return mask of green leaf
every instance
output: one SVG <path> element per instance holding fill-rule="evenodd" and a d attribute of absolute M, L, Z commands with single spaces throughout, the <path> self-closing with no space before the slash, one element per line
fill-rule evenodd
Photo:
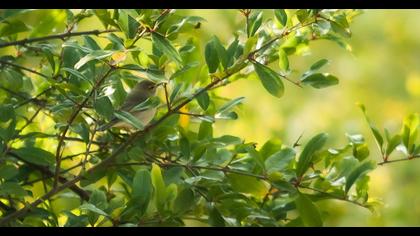
<path fill-rule="evenodd" d="M 65 21 L 67 15 L 65 10 L 59 9 L 53 9 L 55 10 L 44 11 L 44 14 L 42 14 L 42 18 L 40 18 L 40 21 L 36 22 L 36 23 L 35 27 L 31 30 L 31 35 L 30 33 L 29 38 L 38 37 L 40 37 L 53 33 L 54 28 L 58 29 L 59 28 L 64 27 Z"/>
<path fill-rule="evenodd" d="M 279 171 L 287 167 L 291 161 L 295 158 L 296 152 L 291 148 L 285 148 L 268 157 L 265 161 L 265 167 L 268 173 L 275 171 Z"/>
<path fill-rule="evenodd" d="M 284 9 L 275 9 L 274 12 L 276 19 L 283 25 L 281 26 L 286 26 L 287 22 L 287 14 Z"/>
<path fill-rule="evenodd" d="M 217 53 L 215 44 L 213 39 L 206 44 L 205 49 L 205 60 L 209 70 L 209 73 L 213 73 L 217 71 L 219 64 L 219 58 Z"/>
<path fill-rule="evenodd" d="M 10 120 L 15 118 L 15 110 L 12 105 L 8 104 L 0 104 L 0 122 L 6 122 Z"/>
<path fill-rule="evenodd" d="M 263 198 L 268 191 L 267 186 L 260 180 L 254 177 L 241 175 L 237 174 L 228 174 L 228 179 L 231 185 L 234 190 L 239 192 L 251 194 L 256 197 L 259 198 Z"/>
<path fill-rule="evenodd" d="M 93 50 L 101 50 L 101 48 L 98 44 L 92 37 L 86 35 L 84 36 L 83 37 L 84 41 L 84 45 L 89 48 Z"/>
<path fill-rule="evenodd" d="M 311 71 L 316 71 L 323 67 L 324 66 L 329 63 L 329 60 L 326 59 L 322 59 L 318 61 L 313 64 L 310 68 Z"/>
<path fill-rule="evenodd" d="M 233 99 L 230 101 L 221 106 L 218 110 L 217 113 L 223 113 L 229 110 L 235 106 L 236 106 L 242 102 L 245 98 L 246 97 L 239 97 L 234 99 Z"/>
<path fill-rule="evenodd" d="M 91 194 L 89 199 L 89 203 L 102 210 L 105 210 L 108 206 L 107 198 L 105 192 L 102 192 L 104 191 L 98 189 L 94 189 Z"/>
<path fill-rule="evenodd" d="M 177 212 L 181 213 L 186 212 L 194 206 L 194 193 L 190 188 L 186 188 L 179 193 L 175 201 L 174 207 L 175 212 Z"/>
<path fill-rule="evenodd" d="M 239 43 L 239 41 L 236 37 L 235 40 L 231 43 L 226 51 L 227 59 L 228 59 L 227 66 L 228 67 L 232 66 L 234 62 L 235 57 L 238 49 Z"/>
<path fill-rule="evenodd" d="M 110 216 L 105 212 L 94 205 L 90 203 L 85 203 L 80 206 L 81 211 L 82 210 L 85 210 L 101 215 L 108 217 Z"/>
<path fill-rule="evenodd" d="M 228 61 L 229 61 L 227 52 L 223 45 L 222 44 L 218 37 L 214 36 L 213 35 L 212 40 L 213 44 L 218 56 L 218 58 L 222 65 L 224 69 L 227 69 L 228 67 Z"/>
<path fill-rule="evenodd" d="M 301 154 L 297 163 L 296 174 L 299 177 L 303 176 L 303 174 L 307 171 L 310 166 L 315 153 L 316 152 L 320 150 L 324 145 L 325 144 L 328 137 L 329 136 L 325 133 L 320 133 L 312 138 L 306 145 Z"/>
<path fill-rule="evenodd" d="M 156 206 L 160 212 L 161 211 L 162 211 L 165 205 L 166 201 L 166 189 L 164 181 L 161 172 L 161 168 L 157 165 L 153 163 L 152 166 L 151 175 L 151 179 L 155 192 L 154 190 Z"/>
<path fill-rule="evenodd" d="M 263 19 L 263 12 L 261 11 L 251 15 L 248 19 L 247 26 L 247 32 L 248 38 L 251 37 L 253 37 L 257 31 L 260 27 L 262 23 Z"/>
<path fill-rule="evenodd" d="M 110 56 L 115 52 L 111 51 L 107 51 L 99 50 L 97 51 L 93 51 L 80 59 L 74 66 L 75 69 L 78 70 L 84 65 L 89 62 L 93 60 L 98 60 L 106 58 Z"/>
<path fill-rule="evenodd" d="M 114 109 L 110 100 L 107 96 L 104 96 L 99 98 L 94 101 L 94 108 L 98 114 L 99 114 L 105 117 L 105 118 L 110 119 L 112 116 L 114 112 Z"/>
<path fill-rule="evenodd" d="M 111 17 L 110 11 L 106 9 L 96 9 L 92 11 L 95 13 L 95 14 L 99 19 L 106 29 L 109 25 L 117 26 Z"/>
<path fill-rule="evenodd" d="M 225 225 L 225 221 L 218 209 L 216 207 L 212 206 L 210 211 L 209 214 L 208 221 L 211 226 L 222 227 L 226 226 Z"/>
<path fill-rule="evenodd" d="M 11 20 L 13 21 L 9 21 L 3 25 L 4 26 L 0 28 L 0 37 L 4 37 L 12 35 L 19 33 L 28 31 L 29 29 L 22 21 L 18 20 Z"/>
<path fill-rule="evenodd" d="M 120 10 L 119 12 L 118 25 L 119 25 L 121 30 L 125 33 L 128 38 L 133 39 L 136 35 L 138 29 L 140 25 L 135 19 L 128 14 L 126 10 Z"/>
<path fill-rule="evenodd" d="M 211 141 L 211 142 L 216 143 L 221 143 L 225 145 L 234 145 L 243 143 L 241 138 L 230 135 L 224 135 L 222 136 L 217 138 L 213 138 Z"/>
<path fill-rule="evenodd" d="M 22 197 L 28 195 L 26 191 L 17 183 L 13 182 L 7 182 L 0 184 L 0 196 L 6 197 L 10 195 L 13 195 L 17 197 Z"/>
<path fill-rule="evenodd" d="M 279 139 L 275 139 L 273 138 L 264 143 L 259 152 L 260 152 L 262 158 L 265 160 L 270 156 L 277 152 L 281 150 L 282 145 L 282 141 Z"/>
<path fill-rule="evenodd" d="M 368 116 L 367 115 L 365 107 L 363 104 L 357 103 L 359 104 L 357 104 L 362 111 L 364 115 L 366 120 L 368 123 L 373 134 L 375 138 L 375 140 L 377 144 L 380 151 L 383 152 L 383 138 L 379 131 L 373 124 L 370 120 Z"/>
<path fill-rule="evenodd" d="M 303 23 L 308 19 L 309 15 L 309 14 L 308 10 L 304 9 L 300 9 L 296 11 L 296 15 L 300 23 Z"/>
<path fill-rule="evenodd" d="M 288 71 L 289 69 L 289 62 L 286 52 L 281 48 L 280 47 L 278 51 L 279 61 L 279 68 L 283 71 Z"/>
<path fill-rule="evenodd" d="M 324 74 L 320 73 L 316 73 L 307 76 L 301 79 L 301 83 L 307 85 L 309 85 L 313 87 L 318 89 L 327 87 L 338 84 L 338 78 L 334 76 L 330 75 L 326 73 Z"/>
<path fill-rule="evenodd" d="M 347 193 L 355 182 L 358 179 L 368 172 L 369 171 L 374 169 L 375 168 L 375 164 L 374 163 L 370 161 L 367 161 L 360 164 L 352 170 L 346 179 L 345 192 Z"/>
<path fill-rule="evenodd" d="M 55 162 L 55 156 L 51 153 L 45 150 L 35 147 L 23 147 L 13 151 L 15 153 L 21 158 L 26 161 L 30 163 L 45 166 L 53 166 Z"/>
<path fill-rule="evenodd" d="M 190 157 L 190 151 L 191 153 L 190 147 L 190 143 L 187 137 L 182 136 L 180 139 L 180 149 L 182 157 L 183 157 L 188 160 Z"/>
<path fill-rule="evenodd" d="M 262 84 L 267 91 L 272 95 L 279 98 L 283 96 L 284 92 L 284 86 L 282 81 L 278 74 L 274 71 L 268 67 L 265 66 L 257 62 L 254 63 L 254 68 Z"/>
<path fill-rule="evenodd" d="M 402 141 L 405 147 L 406 147 L 409 154 L 412 154 L 414 150 L 415 146 L 414 144 L 417 138 L 418 134 L 418 128 L 420 121 L 419 115 L 416 113 L 408 115 L 404 118 L 403 123 L 403 127 L 401 137 L 402 135 Z"/>
<path fill-rule="evenodd" d="M 293 195 L 297 193 L 297 190 L 295 186 L 289 182 L 282 180 L 277 179 L 275 180 L 270 179 L 270 181 L 272 181 L 272 186 L 281 191 L 286 191 Z M 270 176 L 268 177 L 270 178 Z"/>
<path fill-rule="evenodd" d="M 64 68 L 60 68 L 64 71 L 68 72 L 72 75 L 78 78 L 88 82 L 91 84 L 92 84 L 92 81 L 91 81 L 84 75 L 78 71 L 70 68 L 68 68 L 62 67 Z"/>
<path fill-rule="evenodd" d="M 11 179 L 17 175 L 18 174 L 18 170 L 14 165 L 6 164 L 7 165 L 0 166 L 0 178 L 2 178 L 6 180 Z"/>
<path fill-rule="evenodd" d="M 152 196 L 153 188 L 151 175 L 149 171 L 144 169 L 139 169 L 136 173 L 133 179 L 132 192 L 132 197 L 134 201 L 140 208 L 143 214 L 146 210 Z"/>
<path fill-rule="evenodd" d="M 331 27 L 333 31 L 346 38 L 350 38 L 351 36 L 351 31 L 347 28 L 336 22 L 332 21 L 330 21 Z"/>
<path fill-rule="evenodd" d="M 139 119 L 138 119 L 134 116 L 128 112 L 124 111 L 115 111 L 114 113 L 115 117 L 124 121 L 130 124 L 136 128 L 141 130 L 145 127 L 144 126 Z"/>
<path fill-rule="evenodd" d="M 248 55 L 254 48 L 257 44 L 258 38 L 257 36 L 252 36 L 254 37 L 249 37 L 246 42 L 244 47 L 243 52 L 244 55 Z"/>
<path fill-rule="evenodd" d="M 205 111 L 206 111 L 209 105 L 210 101 L 209 95 L 208 95 L 207 91 L 202 92 L 200 95 L 199 94 L 196 98 L 197 101 L 200 107 Z"/>
<path fill-rule="evenodd" d="M 152 34 L 152 40 L 154 47 L 155 45 L 157 49 L 167 56 L 172 60 L 176 62 L 178 65 L 182 64 L 182 59 L 178 52 L 171 43 L 170 41 L 158 33 L 154 32 Z"/>
<path fill-rule="evenodd" d="M 305 226 L 314 227 L 319 227 L 323 226 L 322 218 L 317 206 L 304 194 L 300 192 L 298 196 L 295 200 L 296 207 Z"/>
<path fill-rule="evenodd" d="M 385 156 L 389 156 L 401 142 L 402 141 L 401 137 L 402 136 L 397 134 L 395 135 L 389 140 L 388 141 L 388 142 L 385 154 L 387 155 Z"/>
<path fill-rule="evenodd" d="M 238 118 L 238 114 L 236 112 L 232 111 L 229 112 L 219 113 L 218 112 L 215 116 L 216 119 L 235 120 Z"/>
<path fill-rule="evenodd" d="M 199 129 L 198 135 L 198 139 L 200 140 L 204 139 L 208 139 L 212 138 L 213 134 L 213 132 L 212 123 L 206 122 L 201 122 Z"/>

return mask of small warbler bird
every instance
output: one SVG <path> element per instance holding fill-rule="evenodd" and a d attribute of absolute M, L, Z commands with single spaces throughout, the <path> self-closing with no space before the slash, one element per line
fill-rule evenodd
<path fill-rule="evenodd" d="M 149 123 L 153 118 L 156 112 L 156 108 L 146 109 L 148 110 L 131 111 L 135 106 L 147 100 L 147 99 L 156 95 L 156 88 L 160 85 L 148 80 L 143 80 L 134 86 L 133 88 L 127 96 L 123 104 L 119 110 L 128 112 L 137 118 L 141 123 L 145 125 Z M 113 117 L 108 124 L 103 125 L 98 128 L 99 131 L 103 131 L 109 128 L 114 127 L 128 129 L 134 128 L 132 125 L 115 117 Z"/>

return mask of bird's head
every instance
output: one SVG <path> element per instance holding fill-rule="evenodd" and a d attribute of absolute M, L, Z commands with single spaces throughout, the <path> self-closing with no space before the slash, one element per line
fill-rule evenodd
<path fill-rule="evenodd" d="M 149 80 L 144 80 L 139 83 L 133 88 L 134 92 L 140 94 L 145 95 L 148 97 L 153 96 L 156 94 L 156 90 L 159 84 L 153 82 Z"/>

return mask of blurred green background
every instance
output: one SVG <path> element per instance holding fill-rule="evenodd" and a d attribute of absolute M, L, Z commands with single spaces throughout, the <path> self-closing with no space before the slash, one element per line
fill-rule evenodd
<path fill-rule="evenodd" d="M 356 102 L 360 102 L 366 105 L 368 114 L 382 132 L 384 127 L 398 133 L 404 115 L 420 110 L 420 31 L 416 30 L 420 25 L 420 10 L 366 10 L 350 25 L 354 36 L 348 41 L 351 46 L 351 53 L 332 42 L 319 40 L 311 42 L 310 50 L 305 57 L 293 56 L 289 58 L 291 67 L 298 71 L 291 76 L 296 79 L 313 63 L 321 58 L 330 59 L 330 64 L 324 70 L 340 77 L 340 85 L 320 90 L 309 88 L 300 88 L 290 83 L 285 83 L 286 88 L 284 97 L 278 99 L 266 93 L 256 78 L 240 80 L 219 90 L 220 95 L 233 98 L 241 96 L 246 97 L 237 121 L 218 122 L 215 127 L 216 134 L 231 134 L 243 137 L 248 141 L 256 141 L 260 146 L 271 137 L 280 137 L 286 144 L 291 144 L 303 133 L 302 143 L 317 133 L 323 131 L 330 133 L 330 146 L 342 147 L 346 142 L 345 133 L 362 133 L 370 144 L 371 158 L 379 161 L 380 157 L 372 135 Z M 341 202 L 324 203 L 323 207 L 330 213 L 326 218 L 326 226 L 420 226 L 420 197 L 419 193 L 420 179 L 420 162 L 412 161 L 380 166 L 371 174 L 371 196 L 381 198 L 385 205 L 376 216 L 365 209 Z M 230 43 L 232 32 L 243 27 L 243 19 L 235 10 L 187 10 L 192 14 L 200 15 L 208 20 L 202 25 L 201 36 L 205 39 L 213 34 Z M 272 17 L 271 10 L 264 17 Z"/>
<path fill-rule="evenodd" d="M 365 104 L 368 114 L 374 123 L 383 131 L 384 126 L 392 132 L 398 132 L 404 115 L 420 111 L 420 30 L 420 10 L 366 10 L 350 25 L 354 36 L 348 41 L 351 46 L 351 51 L 345 50 L 333 42 L 317 40 L 310 43 L 310 49 L 305 56 L 293 56 L 289 57 L 291 69 L 296 70 L 291 77 L 295 80 L 316 61 L 322 58 L 330 59 L 330 64 L 321 70 L 335 74 L 340 80 L 339 85 L 320 90 L 309 88 L 300 88 L 290 83 L 285 82 L 285 95 L 279 99 L 268 94 L 255 77 L 249 77 L 238 81 L 218 90 L 219 95 L 232 98 L 246 96 L 240 111 L 238 120 L 217 122 L 215 126 L 215 135 L 230 134 L 242 137 L 248 142 L 255 141 L 261 147 L 265 141 L 274 137 L 282 139 L 284 143 L 291 145 L 303 133 L 301 142 L 305 143 L 313 135 L 324 131 L 330 133 L 329 146 L 339 148 L 347 143 L 345 133 L 362 133 L 370 145 L 371 158 L 379 161 L 379 154 L 368 126 L 360 110 L 354 103 L 359 102 Z M 321 204 L 323 209 L 329 212 L 324 223 L 328 226 L 416 226 L 420 225 L 420 161 L 413 160 L 409 162 L 400 162 L 379 167 L 371 173 L 371 196 L 381 198 L 385 204 L 378 214 L 373 214 L 367 210 L 347 203 L 330 201 Z M 178 10 L 180 14 L 198 15 L 206 19 L 196 34 L 203 46 L 212 35 L 216 35 L 226 44 L 232 41 L 232 33 L 244 27 L 244 18 L 235 10 Z M 90 18 L 82 21 L 77 30 L 81 31 L 104 27 L 96 18 Z M 272 10 L 267 10 L 263 17 L 272 17 Z M 26 22 L 42 19 L 41 12 L 38 19 L 25 19 Z M 53 18 L 60 21 L 64 19 Z M 56 30 L 62 32 L 62 28 Z"/>

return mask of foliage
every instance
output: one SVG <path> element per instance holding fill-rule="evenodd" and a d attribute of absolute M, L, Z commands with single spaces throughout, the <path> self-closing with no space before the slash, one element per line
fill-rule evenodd
<path fill-rule="evenodd" d="M 221 120 L 236 120 L 240 117 L 236 111 L 247 95 L 230 100 L 217 96 L 217 90 L 240 79 L 246 80 L 252 74 L 257 75 L 263 87 L 276 98 L 283 99 L 286 82 L 318 89 L 336 85 L 339 78 L 328 73 L 318 72 L 330 61 L 321 58 L 297 79 L 290 78 L 293 66 L 289 61 L 289 55 L 301 56 L 312 40 L 326 39 L 342 45 L 351 34 L 349 24 L 360 11 L 348 10 L 275 10 L 268 14 L 262 11 L 245 9 L 237 11 L 243 18 L 243 26 L 228 43 L 213 35 L 204 46 L 196 35 L 206 20 L 199 16 L 181 16 L 174 10 L 4 10 L 0 12 L 0 154 L 0 224 L 12 226 L 178 226 L 200 222 L 214 226 L 322 226 L 325 211 L 317 206 L 319 201 L 341 200 L 375 211 L 380 202 L 368 195 L 369 172 L 377 166 L 369 157 L 369 151 L 362 134 L 348 134 L 348 144 L 341 148 L 328 147 L 328 134 L 320 133 L 304 144 L 295 143 L 288 145 L 270 139 L 261 147 L 233 135 L 213 136 L 213 127 Z M 392 135 L 385 129 L 385 136 L 367 119 L 383 158 L 381 164 L 420 157 L 420 147 L 417 143 L 419 116 L 414 114 L 405 119 L 400 133 Z M 145 78 L 159 83 L 161 93 L 136 106 L 136 110 L 157 108 L 158 112 L 150 124 L 142 124 L 129 113 L 118 111 L 127 94 L 126 90 Z M 96 128 L 114 116 L 132 124 L 136 130 L 126 131 L 116 128 L 100 131 Z M 76 30 L 81 20 L 99 20 L 105 29 Z M 404 159 L 389 159 L 396 149 L 407 155 Z"/>

